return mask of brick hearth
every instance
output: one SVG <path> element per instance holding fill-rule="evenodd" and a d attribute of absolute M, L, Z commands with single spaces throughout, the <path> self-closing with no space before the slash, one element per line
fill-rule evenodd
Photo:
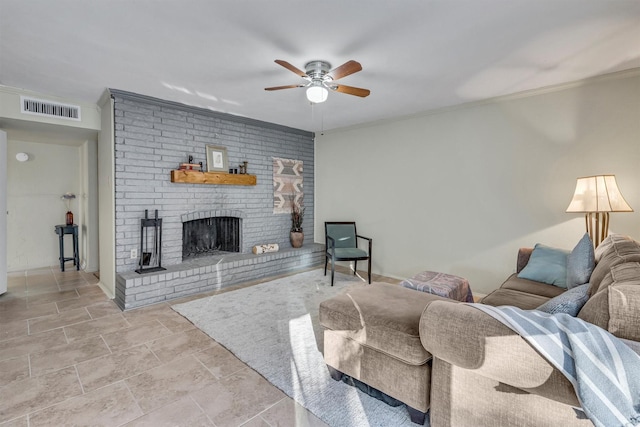
<path fill-rule="evenodd" d="M 240 283 L 278 275 L 324 263 L 324 244 L 310 244 L 298 249 L 287 249 L 276 252 L 257 255 L 251 254 L 231 254 L 197 259 L 167 267 L 167 271 L 143 274 L 131 272 L 118 275 L 115 301 L 121 309 L 125 310 L 194 294 L 217 290 Z"/>

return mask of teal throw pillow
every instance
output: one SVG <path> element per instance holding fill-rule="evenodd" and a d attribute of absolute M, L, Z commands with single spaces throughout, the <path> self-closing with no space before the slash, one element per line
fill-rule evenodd
<path fill-rule="evenodd" d="M 588 299 L 588 294 L 589 284 L 585 282 L 585 284 L 577 286 L 551 299 L 540 306 L 536 309 L 550 314 L 563 313 L 568 314 L 574 317 L 577 315 Z"/>
<path fill-rule="evenodd" d="M 527 264 L 517 276 L 517 277 L 553 285 L 563 288 L 567 288 L 566 280 L 567 276 L 567 257 L 570 251 L 554 248 L 538 243 L 535 247 Z"/>
<path fill-rule="evenodd" d="M 589 282 L 590 277 L 592 272 L 595 267 L 595 260 L 593 244 L 588 234 L 586 232 L 567 258 L 567 276 L 566 283 L 568 289 L 571 289 L 582 284 Z"/>

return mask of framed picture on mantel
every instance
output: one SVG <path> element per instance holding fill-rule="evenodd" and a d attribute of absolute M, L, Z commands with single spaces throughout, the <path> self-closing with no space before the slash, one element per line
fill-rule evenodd
<path fill-rule="evenodd" d="M 207 169 L 208 172 L 228 172 L 228 164 L 227 149 L 224 147 L 215 146 L 211 145 L 206 145 Z"/>

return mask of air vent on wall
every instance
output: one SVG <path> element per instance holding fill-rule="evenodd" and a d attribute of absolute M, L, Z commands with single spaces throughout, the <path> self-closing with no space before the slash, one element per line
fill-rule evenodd
<path fill-rule="evenodd" d="M 79 121 L 81 120 L 81 110 L 80 106 L 59 103 L 51 101 L 22 96 L 20 97 L 21 105 L 21 112 L 25 114 L 30 114 L 55 118 Z"/>

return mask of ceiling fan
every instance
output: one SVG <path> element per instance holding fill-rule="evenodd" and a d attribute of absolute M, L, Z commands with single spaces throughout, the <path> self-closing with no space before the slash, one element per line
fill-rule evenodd
<path fill-rule="evenodd" d="M 269 91 L 293 88 L 307 87 L 306 91 L 307 99 L 313 103 L 320 103 L 326 101 L 328 94 L 328 90 L 361 97 L 365 97 L 370 94 L 370 90 L 366 89 L 349 86 L 338 83 L 337 80 L 362 70 L 361 64 L 353 60 L 348 61 L 335 69 L 331 69 L 331 64 L 325 61 L 317 60 L 308 62 L 305 66 L 305 71 L 300 70 L 288 62 L 281 60 L 275 60 L 276 63 L 289 70 L 306 80 L 307 83 L 264 88 Z"/>

